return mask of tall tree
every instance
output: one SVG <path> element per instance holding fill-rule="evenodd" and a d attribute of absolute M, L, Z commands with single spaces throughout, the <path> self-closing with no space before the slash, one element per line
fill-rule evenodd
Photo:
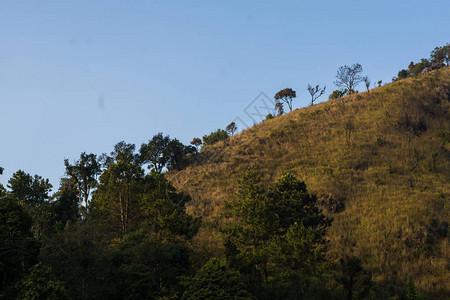
<path fill-rule="evenodd" d="M 106 168 L 100 176 L 98 188 L 93 195 L 93 201 L 96 208 L 107 215 L 115 225 L 119 232 L 121 237 L 127 234 L 130 223 L 137 217 L 136 213 L 138 207 L 140 188 L 140 182 L 144 176 L 144 172 L 141 166 L 139 157 L 135 152 L 135 145 L 126 143 L 122 141 L 115 145 L 114 150 L 106 159 Z"/>
<path fill-rule="evenodd" d="M 321 89 L 320 90 L 319 85 L 317 85 L 314 87 L 313 87 L 309 84 L 308 83 L 307 89 L 309 92 L 311 96 L 311 107 L 317 99 L 324 94 L 326 87 L 325 85 L 323 89 Z"/>
<path fill-rule="evenodd" d="M 233 136 L 237 129 L 237 127 L 235 123 L 236 122 L 231 122 L 226 128 L 227 132 Z"/>
<path fill-rule="evenodd" d="M 22 206 L 15 200 L 8 196 L 0 199 L 0 298 L 5 299 L 14 299 L 15 289 L 15 285 L 26 273 L 28 269 L 37 262 L 39 251 L 39 245 L 33 237 L 31 231 L 32 221 Z"/>
<path fill-rule="evenodd" d="M 275 94 L 274 99 L 278 102 L 280 101 L 286 103 L 288 106 L 291 112 L 292 112 L 292 102 L 295 97 L 296 99 L 296 92 L 290 88 L 286 88 L 286 89 L 281 90 Z"/>
<path fill-rule="evenodd" d="M 95 154 L 87 154 L 84 152 L 80 154 L 80 159 L 72 165 L 70 164 L 68 159 L 65 159 L 64 162 L 66 169 L 66 173 L 73 181 L 76 185 L 78 190 L 78 198 L 80 209 L 84 217 L 88 209 L 89 203 L 89 198 L 92 189 L 96 187 L 97 183 L 97 177 L 101 171 L 101 165 L 99 160 Z"/>
<path fill-rule="evenodd" d="M 285 286 L 285 293 L 307 293 L 298 289 L 307 286 L 308 276 L 313 276 L 319 265 L 324 261 L 325 241 L 324 237 L 326 230 L 331 224 L 331 219 L 326 218 L 316 206 L 316 196 L 307 192 L 305 183 L 297 180 L 293 175 L 284 175 L 267 191 L 261 188 L 259 177 L 247 170 L 239 184 L 238 199 L 228 202 L 227 206 L 232 215 L 239 221 L 225 228 L 227 257 L 231 264 L 243 273 L 248 285 L 255 294 L 261 296 L 265 294 L 264 289 L 270 282 Z M 274 298 L 288 298 L 293 295 L 281 294 Z"/>
<path fill-rule="evenodd" d="M 165 168 L 169 169 L 179 169 L 184 166 L 190 156 L 196 152 L 196 148 L 192 146 L 186 146 L 177 139 L 171 140 L 168 135 L 164 136 L 162 133 L 158 133 L 146 144 L 142 144 L 140 150 L 140 159 L 143 164 L 149 164 L 149 168 L 161 173 Z"/>
<path fill-rule="evenodd" d="M 32 176 L 20 170 L 15 172 L 8 182 L 8 197 L 20 204 L 28 215 L 32 218 L 32 224 L 31 228 L 36 239 L 40 240 L 42 233 L 48 229 L 49 223 L 51 216 L 50 206 L 48 199 L 50 198 L 49 193 L 52 187 L 48 179 L 44 179 L 37 175 Z"/>
<path fill-rule="evenodd" d="M 363 81 L 363 77 L 361 76 L 362 70 L 363 72 L 362 66 L 358 63 L 356 63 L 349 67 L 349 66 L 345 65 L 340 67 L 337 72 L 336 78 L 335 85 L 339 87 L 344 87 L 348 90 L 348 94 L 351 94 L 355 92 L 355 89 L 358 84 Z"/>

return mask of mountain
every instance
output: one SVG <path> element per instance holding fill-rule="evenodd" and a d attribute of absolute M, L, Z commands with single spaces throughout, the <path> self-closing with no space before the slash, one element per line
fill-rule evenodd
<path fill-rule="evenodd" d="M 190 211 L 203 216 L 203 226 L 195 241 L 195 246 L 207 255 L 223 251 L 220 230 L 224 201 L 234 199 L 237 188 L 237 179 L 249 168 L 260 174 L 266 184 L 272 183 L 284 173 L 291 173 L 305 182 L 309 191 L 315 193 L 324 212 L 335 219 L 327 235 L 330 243 L 328 254 L 331 261 L 337 261 L 346 254 L 361 258 L 365 270 L 371 274 L 373 280 L 381 283 L 394 280 L 406 283 L 411 281 L 421 290 L 437 295 L 450 292 L 448 228 L 450 185 L 450 66 L 411 78 L 401 80 L 364 92 L 350 95 L 293 111 L 258 124 L 233 137 L 202 149 L 189 166 L 180 171 L 170 172 L 167 177 L 179 189 L 191 194 Z"/>

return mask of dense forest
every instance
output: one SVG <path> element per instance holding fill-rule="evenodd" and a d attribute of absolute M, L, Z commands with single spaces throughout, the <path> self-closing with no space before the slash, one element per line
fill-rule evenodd
<path fill-rule="evenodd" d="M 332 92 L 326 102 L 314 104 L 325 91 L 325 87 L 307 85 L 311 96 L 311 106 L 293 111 L 296 92 L 288 88 L 276 94 L 274 113 L 267 116 L 265 121 L 239 133 L 235 123 L 199 138 L 193 138 L 190 146 L 159 132 L 139 147 L 122 141 L 116 144 L 109 154 L 81 153 L 79 157 L 64 160 L 65 174 L 56 188 L 47 179 L 19 170 L 12 175 L 6 187 L 0 185 L 0 298 L 5 299 L 420 299 L 449 297 L 448 246 L 449 153 L 450 131 L 450 44 L 433 49 L 430 57 L 401 70 L 391 83 L 383 86 L 379 80 L 371 90 L 369 77 L 362 75 L 362 65 L 343 66 L 338 71 L 335 84 L 339 89 Z M 367 92 L 357 92 L 356 85 L 365 82 Z M 290 112 L 284 113 L 285 104 Z"/>

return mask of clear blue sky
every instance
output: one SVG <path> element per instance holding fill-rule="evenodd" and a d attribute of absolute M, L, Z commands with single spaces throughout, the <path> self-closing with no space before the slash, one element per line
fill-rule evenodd
<path fill-rule="evenodd" d="M 297 91 L 296 108 L 306 106 L 308 102 L 307 83 L 327 85 L 326 97 L 334 88 L 333 82 L 338 66 L 359 62 L 371 80 L 387 82 L 411 61 L 426 57 L 433 48 L 450 42 L 450 1 L 346 1 L 111 1 L 41 1 L 2 1 L 0 8 L 0 164 L 6 170 L 0 181 L 3 185 L 17 169 L 49 178 L 55 187 L 64 173 L 63 158 L 75 159 L 84 151 L 98 154 L 111 151 L 114 144 L 122 140 L 139 145 L 160 131 L 187 143 L 193 138 L 224 127 L 237 117 L 243 116 L 245 107 L 262 91 L 271 97 L 280 89 L 290 87 Z"/>

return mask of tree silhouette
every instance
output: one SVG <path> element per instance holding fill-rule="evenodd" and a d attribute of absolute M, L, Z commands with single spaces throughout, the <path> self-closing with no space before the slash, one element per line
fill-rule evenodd
<path fill-rule="evenodd" d="M 235 131 L 237 130 L 237 126 L 236 126 L 235 122 L 231 122 L 226 128 L 227 132 L 230 134 L 232 135 L 230 136 L 234 136 Z"/>
<path fill-rule="evenodd" d="M 292 101 L 295 97 L 296 99 L 296 92 L 290 88 L 286 88 L 286 89 L 281 90 L 277 93 L 276 93 L 274 97 L 277 102 L 281 101 L 287 104 L 291 112 L 292 112 Z"/>
<path fill-rule="evenodd" d="M 369 90 L 371 82 L 369 78 L 367 77 L 369 76 L 365 76 L 364 78 L 363 76 L 363 80 L 365 84 L 366 88 L 369 94 Z"/>
<path fill-rule="evenodd" d="M 340 87 L 344 87 L 348 90 L 348 94 L 351 94 L 355 92 L 355 89 L 358 84 L 363 81 L 363 77 L 360 75 L 363 71 L 362 66 L 358 63 L 351 65 L 350 67 L 346 65 L 342 66 L 338 69 L 336 77 L 338 79 L 334 82 L 336 86 Z"/>
<path fill-rule="evenodd" d="M 312 87 L 309 83 L 307 87 L 307 88 L 311 96 L 311 107 L 317 99 L 324 94 L 326 87 L 325 85 L 323 89 L 321 89 L 319 87 L 319 85 L 317 85 L 314 87 Z"/>

